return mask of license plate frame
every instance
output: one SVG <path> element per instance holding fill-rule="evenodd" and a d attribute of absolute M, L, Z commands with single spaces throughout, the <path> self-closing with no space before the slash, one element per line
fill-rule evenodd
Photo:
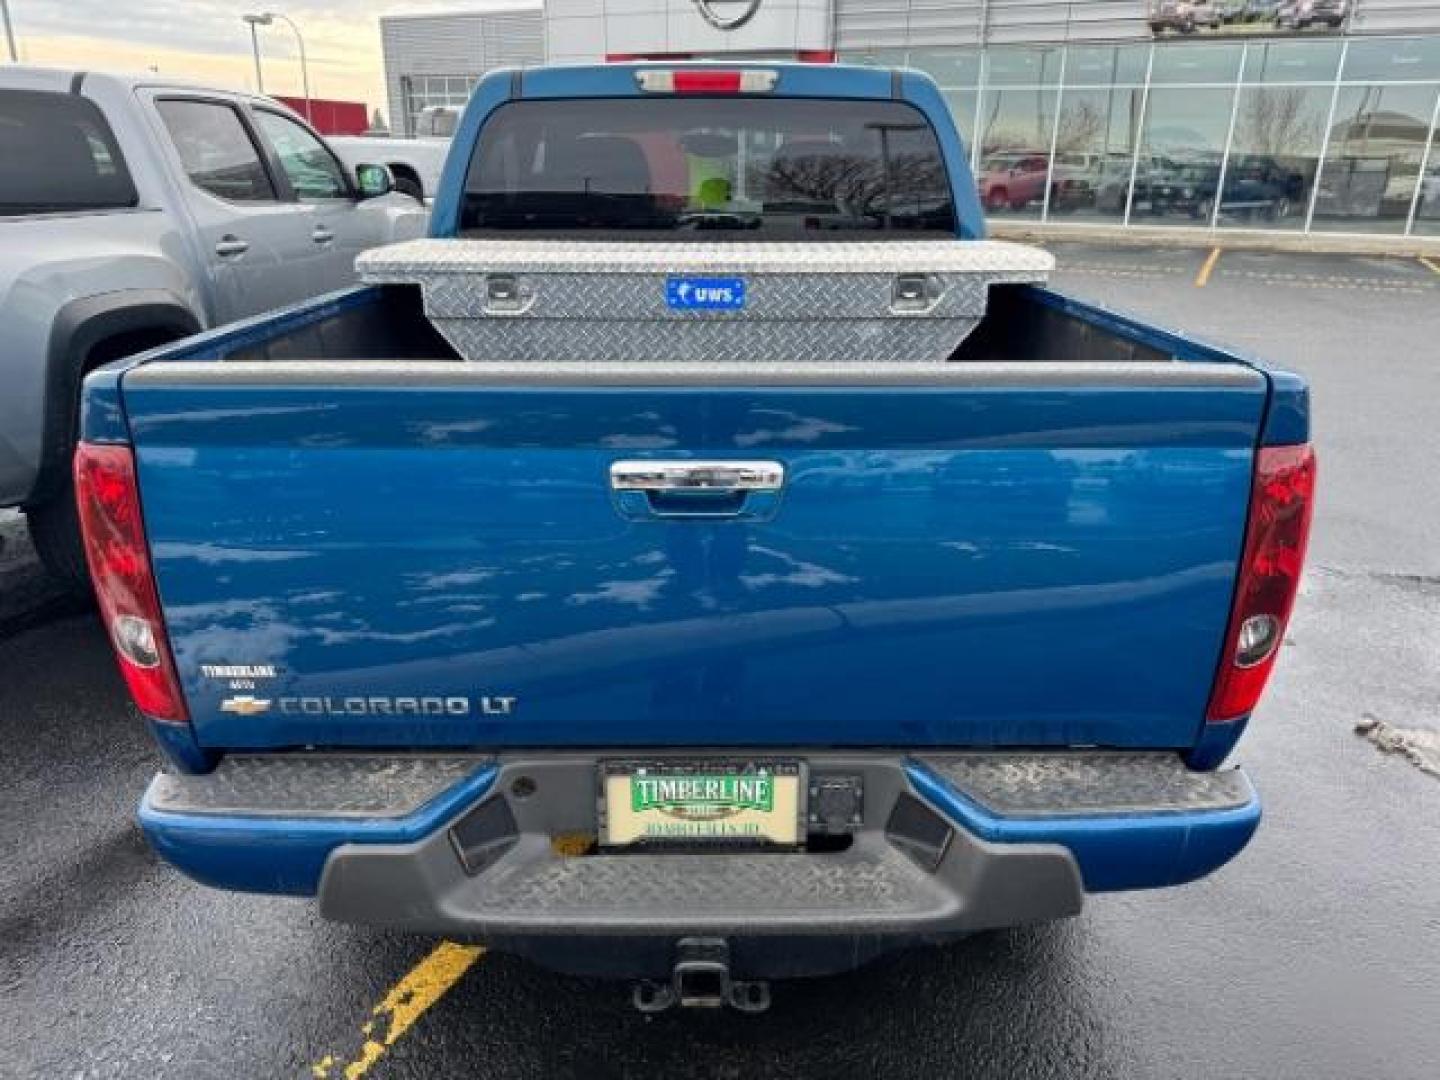
<path fill-rule="evenodd" d="M 598 845 L 607 850 L 684 848 L 706 850 L 740 848 L 795 850 L 804 845 L 809 773 L 805 761 L 790 758 L 697 756 L 682 758 L 634 758 L 601 760 L 597 770 Z M 769 785 L 768 810 L 762 789 L 767 777 Z"/>

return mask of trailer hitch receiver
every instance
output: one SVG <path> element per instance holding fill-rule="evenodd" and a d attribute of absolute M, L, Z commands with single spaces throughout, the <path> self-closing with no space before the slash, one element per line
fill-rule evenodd
<path fill-rule="evenodd" d="M 735 980 L 731 977 L 729 945 L 723 938 L 683 938 L 676 945 L 676 957 L 670 984 L 648 980 L 636 983 L 631 1000 L 639 1011 L 649 1013 L 664 1011 L 676 1005 L 686 1008 L 720 1008 L 727 1005 L 743 1012 L 758 1013 L 766 1011 L 772 1002 L 768 982 Z"/>

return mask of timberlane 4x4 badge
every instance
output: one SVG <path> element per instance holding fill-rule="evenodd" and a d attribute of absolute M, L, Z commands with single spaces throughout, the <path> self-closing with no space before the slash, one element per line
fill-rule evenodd
<path fill-rule="evenodd" d="M 774 806 L 774 784 L 771 775 L 758 773 L 742 775 L 669 776 L 653 777 L 638 775 L 631 778 L 631 810 L 637 813 L 655 810 L 668 816 L 691 821 L 713 820 L 733 816 L 747 810 L 770 812 Z"/>
<path fill-rule="evenodd" d="M 706 22 L 718 29 L 727 31 L 737 29 L 751 20 L 759 9 L 762 0 L 693 0 L 697 9 Z"/>

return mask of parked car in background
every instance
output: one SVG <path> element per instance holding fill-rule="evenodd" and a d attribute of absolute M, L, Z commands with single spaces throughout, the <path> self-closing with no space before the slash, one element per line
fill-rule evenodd
<path fill-rule="evenodd" d="M 1057 150 L 1051 170 L 1051 180 L 1052 188 L 1050 206 L 1052 210 L 1068 211 L 1094 205 L 1098 186 L 1106 156 L 1098 151 Z"/>
<path fill-rule="evenodd" d="M 336 137 L 330 143 L 345 162 L 352 165 L 372 161 L 387 165 L 394 177 L 396 191 L 422 201 L 434 197 L 459 115 L 458 110 L 433 105 L 422 110 L 416 120 L 416 136 L 409 138 L 397 138 L 386 135 L 368 134 L 364 136 Z"/>
<path fill-rule="evenodd" d="M 1043 199 L 1048 177 L 1048 153 L 1043 151 L 1008 151 L 989 154 L 982 163 L 978 187 L 983 206 L 992 211 L 1004 209 L 1021 210 L 1031 203 Z"/>
<path fill-rule="evenodd" d="M 162 79 L 16 66 L 0 67 L 0 327 L 0 506 L 24 509 L 40 557 L 56 576 L 79 587 L 87 576 L 76 523 L 70 469 L 81 380 L 85 373 L 109 361 L 220 324 L 352 284 L 354 258 L 367 247 L 423 233 L 426 214 L 410 200 L 388 194 L 392 180 L 382 165 L 345 169 L 328 146 L 300 117 L 274 100 Z"/>
<path fill-rule="evenodd" d="M 1349 0 L 1291 0 L 1279 7 L 1275 15 L 1277 26 L 1295 29 L 1305 29 L 1318 24 L 1337 29 L 1343 25 L 1348 14 Z"/>
<path fill-rule="evenodd" d="M 1246 14 L 1247 20 L 1259 22 L 1274 21 L 1280 10 L 1284 6 L 1285 0 L 1247 0 L 1247 10 Z"/>
<path fill-rule="evenodd" d="M 1440 218 L 1440 170 L 1430 175 L 1422 182 L 1419 205 L 1417 209 L 1417 216 L 1426 219 L 1433 219 Z"/>
<path fill-rule="evenodd" d="M 1107 158 L 1103 165 L 1096 189 L 1095 206 L 1098 212 L 1117 215 L 1124 213 L 1133 171 L 1134 183 L 1133 210 L 1142 212 L 1150 209 L 1155 185 L 1173 166 L 1167 159 L 1153 154 L 1142 154 L 1137 162 L 1130 154 L 1116 154 Z"/>
<path fill-rule="evenodd" d="M 1130 155 L 1115 155 L 1106 159 L 1101 166 L 1095 189 L 1095 207 L 1097 211 L 1108 214 L 1123 213 L 1125 206 L 1132 173 L 1136 167 Z"/>
<path fill-rule="evenodd" d="M 1284 170 L 1268 159 L 1235 159 L 1225 170 L 1223 194 L 1220 198 L 1219 214 L 1280 221 L 1292 215 L 1303 192 L 1305 178 Z M 1214 212 L 1222 170 L 1218 162 L 1177 162 L 1152 188 L 1152 208 L 1154 213 L 1183 213 L 1197 219 L 1208 220 Z"/>
<path fill-rule="evenodd" d="M 1152 31 L 1158 34 L 1166 30 L 1187 34 L 1201 28 L 1213 28 L 1220 25 L 1221 20 L 1218 8 L 1207 0 L 1152 0 L 1149 22 Z"/>

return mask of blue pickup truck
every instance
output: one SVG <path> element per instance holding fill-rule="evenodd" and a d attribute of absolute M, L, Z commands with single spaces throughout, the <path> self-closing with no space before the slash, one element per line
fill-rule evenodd
<path fill-rule="evenodd" d="M 1305 384 L 1297 376 L 1031 284 L 995 287 L 981 323 L 943 363 L 561 365 L 466 362 L 435 329 L 416 288 L 357 287 L 111 364 L 86 379 L 76 487 L 94 582 L 126 683 L 168 761 L 144 795 L 139 820 L 157 852 L 198 881 L 221 888 L 312 897 L 332 920 L 475 938 L 559 969 L 634 979 L 636 1004 L 764 1007 L 770 979 L 848 970 L 892 948 L 1077 914 L 1086 894 L 1177 885 L 1215 871 L 1245 847 L 1261 817 L 1256 791 L 1230 760 L 1279 652 L 1304 561 L 1315 477 Z M 431 221 L 435 242 L 495 228 L 572 246 L 647 205 L 646 238 L 745 231 L 746 237 L 982 240 L 985 231 L 964 149 L 938 88 L 919 72 L 818 66 L 645 64 L 495 73 L 480 83 L 455 138 Z M 660 215 L 648 195 L 558 191 L 530 178 L 594 117 L 603 134 L 645 121 L 645 146 L 727 147 L 761 169 L 766 152 L 860 118 L 876 145 L 903 132 L 942 187 L 928 203 L 890 198 L 882 177 L 866 214 L 727 209 L 714 167 Z M 755 128 L 720 141 L 666 126 L 681 98 L 689 110 L 734 98 Z M 717 512 L 662 512 L 675 477 L 694 479 Z M 508 157 L 485 140 L 501 126 L 550 141 Z M 476 181 L 487 174 L 505 186 L 504 213 Z"/>

